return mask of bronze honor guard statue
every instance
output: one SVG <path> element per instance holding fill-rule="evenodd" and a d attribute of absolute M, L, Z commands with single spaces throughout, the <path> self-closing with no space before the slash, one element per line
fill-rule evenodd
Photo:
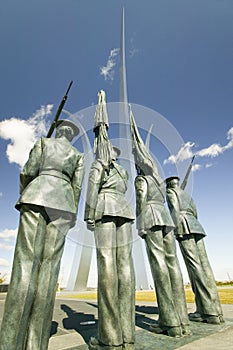
<path fill-rule="evenodd" d="M 169 212 L 164 205 L 166 194 L 166 189 L 163 181 L 158 172 L 157 166 L 152 157 L 146 148 L 140 136 L 131 109 L 130 112 L 130 122 L 133 145 L 133 152 L 138 175 L 135 180 L 136 196 L 137 230 L 139 234 L 145 241 L 152 274 L 155 286 L 159 312 L 159 327 L 153 326 L 150 328 L 157 333 L 164 333 L 172 337 L 180 337 L 183 335 L 190 335 L 189 322 L 188 317 L 182 277 L 176 253 L 175 241 L 173 232 L 174 226 L 172 219 Z"/>
<path fill-rule="evenodd" d="M 196 207 L 194 202 L 190 195 L 184 191 L 188 176 L 186 175 L 184 180 L 179 187 L 179 177 L 175 176 L 166 179 L 167 185 L 167 199 L 170 211 L 176 226 L 175 232 L 176 238 L 179 243 L 180 247 L 187 269 L 193 291 L 195 295 L 196 312 L 189 314 L 190 321 L 205 322 L 215 324 L 219 324 L 224 322 L 222 310 L 213 273 L 209 262 L 204 243 L 205 232 L 198 220 L 197 215 Z M 187 173 L 187 175 L 190 171 L 192 166 L 192 161 Z"/>
<path fill-rule="evenodd" d="M 87 226 L 90 230 L 94 230 L 97 256 L 98 278 L 98 339 L 92 338 L 88 347 L 92 350 L 104 349 L 109 350 L 117 349 L 118 350 L 124 349 L 133 350 L 135 338 L 135 282 L 132 255 L 132 223 L 134 219 L 133 215 L 128 203 L 125 198 L 125 193 L 127 189 L 128 174 L 124 168 L 117 163 L 118 150 L 112 146 L 108 138 L 107 130 L 108 128 L 108 121 L 105 98 L 105 93 L 101 90 L 98 95 L 99 97 L 95 117 L 95 125 L 94 130 L 96 135 L 94 151 L 96 154 L 96 159 L 93 163 L 90 171 L 88 185 L 86 202 L 85 219 Z"/>
<path fill-rule="evenodd" d="M 56 138 L 40 138 L 35 144 L 30 153 L 29 158 L 22 170 L 20 176 L 20 198 L 15 207 L 20 211 L 20 218 L 11 279 L 5 305 L 0 336 L 0 350 L 46 350 L 48 346 L 58 276 L 66 235 L 69 229 L 75 225 L 79 199 L 84 171 L 83 161 L 84 155 L 69 143 L 80 132 L 73 122 L 60 120 L 57 124 Z"/>

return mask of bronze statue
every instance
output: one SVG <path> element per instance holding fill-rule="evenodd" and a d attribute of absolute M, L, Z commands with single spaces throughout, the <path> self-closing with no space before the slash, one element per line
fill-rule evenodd
<path fill-rule="evenodd" d="M 179 177 L 176 176 L 166 179 L 167 187 L 167 199 L 169 208 L 174 222 L 176 226 L 175 232 L 176 238 L 178 242 L 186 265 L 193 291 L 195 295 L 196 311 L 188 315 L 191 321 L 204 322 L 215 324 L 219 324 L 224 322 L 222 310 L 213 273 L 209 262 L 204 243 L 205 232 L 198 220 L 196 207 L 194 202 L 190 195 L 179 186 Z M 184 189 L 185 185 L 182 186 Z"/>
<path fill-rule="evenodd" d="M 180 337 L 183 335 L 190 335 L 189 323 L 182 276 L 176 253 L 175 239 L 173 234 L 174 224 L 169 212 L 164 205 L 166 194 L 166 189 L 163 181 L 158 172 L 157 165 L 143 143 L 137 128 L 132 112 L 130 110 L 130 122 L 133 145 L 133 152 L 138 175 L 135 180 L 136 199 L 137 229 L 139 234 L 145 241 L 156 292 L 159 312 L 159 327 L 151 325 L 151 329 L 157 333 L 163 333 L 173 337 Z"/>
<path fill-rule="evenodd" d="M 91 338 L 89 346 L 90 350 L 103 349 L 124 349 L 133 350 L 135 338 L 135 281 L 132 254 L 132 224 L 134 217 L 125 196 L 127 188 L 128 175 L 125 169 L 117 163 L 118 149 L 113 147 L 108 138 L 107 130 L 108 126 L 105 102 L 105 95 L 104 91 L 99 91 L 99 102 L 97 106 L 95 120 L 95 126 L 94 130 L 96 135 L 95 144 L 96 159 L 93 163 L 89 175 L 85 213 L 85 219 L 88 229 L 94 230 L 97 256 L 98 278 L 98 339 Z"/>
<path fill-rule="evenodd" d="M 20 174 L 20 197 L 15 207 L 20 211 L 20 218 L 11 279 L 5 305 L 0 336 L 0 350 L 8 349 L 43 350 L 47 349 L 49 340 L 57 282 L 61 259 L 68 230 L 75 225 L 79 200 L 84 172 L 83 160 L 85 156 L 69 143 L 79 132 L 77 126 L 68 120 L 64 121 L 60 120 L 56 125 L 56 138 L 40 138 L 35 144 L 31 151 L 28 159 Z"/>

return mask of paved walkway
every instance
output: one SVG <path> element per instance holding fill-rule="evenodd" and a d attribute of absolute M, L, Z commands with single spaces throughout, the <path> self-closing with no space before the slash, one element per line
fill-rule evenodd
<path fill-rule="evenodd" d="M 221 325 L 213 325 L 191 322 L 192 336 L 176 339 L 163 335 L 158 335 L 149 331 L 149 324 L 158 319 L 158 310 L 154 302 L 137 302 L 136 309 L 136 343 L 135 350 L 171 350 L 175 349 L 184 350 L 233 350 L 233 305 L 222 305 L 226 322 Z M 91 336 L 96 336 L 98 324 L 97 313 L 97 305 L 95 301 L 76 299 L 69 299 L 65 297 L 65 294 L 61 293 L 56 299 L 53 318 L 52 331 L 52 336 L 49 343 L 49 350 L 88 350 L 87 344 Z M 0 293 L 0 323 L 1 321 L 5 297 L 5 293 Z M 194 304 L 188 304 L 188 312 L 194 312 Z"/>

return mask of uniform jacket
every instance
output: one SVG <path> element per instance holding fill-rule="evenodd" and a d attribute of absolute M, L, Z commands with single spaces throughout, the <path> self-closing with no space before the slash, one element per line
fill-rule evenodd
<path fill-rule="evenodd" d="M 89 176 L 84 220 L 100 220 L 104 216 L 114 216 L 127 218 L 133 221 L 134 217 L 132 211 L 125 197 L 125 193 L 127 189 L 128 175 L 127 171 L 121 166 L 114 161 L 111 163 L 109 171 L 105 169 L 100 160 L 95 160 L 92 165 Z"/>
<path fill-rule="evenodd" d="M 136 196 L 137 230 L 148 230 L 155 226 L 161 226 L 165 227 L 165 231 L 168 232 L 172 230 L 175 227 L 169 212 L 165 206 L 164 207 L 166 193 L 165 188 L 163 183 L 159 185 L 153 177 L 149 175 L 145 176 L 136 176 L 135 182 Z"/>
<path fill-rule="evenodd" d="M 29 158 L 22 170 L 20 174 L 20 197 L 16 205 L 16 209 L 20 209 L 21 204 L 32 204 L 64 211 L 77 215 L 78 205 L 84 173 L 83 156 L 76 148 L 72 146 L 66 138 L 40 138 L 35 144 L 30 153 Z"/>
<path fill-rule="evenodd" d="M 197 213 L 195 204 L 192 198 L 183 190 L 179 187 L 174 188 L 167 188 L 167 200 L 170 211 L 174 222 L 176 226 L 175 234 L 178 236 L 182 236 L 188 234 L 200 234 L 204 236 L 206 235 L 204 230 L 197 218 Z"/>

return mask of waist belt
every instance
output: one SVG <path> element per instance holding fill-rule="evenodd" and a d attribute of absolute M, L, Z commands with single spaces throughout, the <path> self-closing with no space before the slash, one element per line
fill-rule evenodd
<path fill-rule="evenodd" d="M 39 175 L 39 176 L 42 175 L 47 175 L 56 177 L 64 180 L 68 182 L 70 182 L 70 178 L 69 176 L 65 174 L 60 172 L 60 171 L 54 169 L 51 169 L 47 170 L 42 170 Z"/>

